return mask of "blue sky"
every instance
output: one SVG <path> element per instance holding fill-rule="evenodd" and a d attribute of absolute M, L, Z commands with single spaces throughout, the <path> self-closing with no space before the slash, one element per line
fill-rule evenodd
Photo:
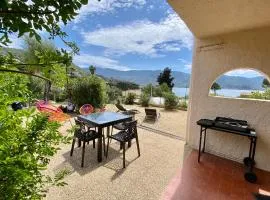
<path fill-rule="evenodd" d="M 172 68 L 172 70 L 190 73 L 191 67 L 193 40 L 193 36 L 185 24 L 167 3 L 166 0 L 102 0 L 99 2 L 96 0 L 89 0 L 88 5 L 82 7 L 77 17 L 66 26 L 61 25 L 63 29 L 69 36 L 69 40 L 75 41 L 80 49 L 80 55 L 74 56 L 74 63 L 81 67 L 86 67 L 93 65 L 100 67 L 122 70 L 142 69 L 143 70 L 149 69 L 154 70 L 162 69 L 166 67 Z M 258 75 L 249 71 L 241 70 L 228 75 L 238 75 L 251 77 Z M 12 47 L 22 47 L 22 42 L 14 37 Z M 65 47 L 59 40 L 55 40 L 56 47 Z M 44 37 L 47 35 L 43 33 Z"/>

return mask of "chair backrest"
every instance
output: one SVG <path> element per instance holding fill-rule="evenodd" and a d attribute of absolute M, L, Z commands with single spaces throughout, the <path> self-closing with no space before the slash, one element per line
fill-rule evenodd
<path fill-rule="evenodd" d="M 100 108 L 96 108 L 95 111 L 96 112 L 105 112 L 106 110 L 106 108 L 104 107 Z"/>
<path fill-rule="evenodd" d="M 152 116 L 157 117 L 157 110 L 155 109 L 145 108 L 145 112 L 147 116 Z"/>
<path fill-rule="evenodd" d="M 76 118 L 73 120 L 75 120 L 75 124 L 79 127 L 80 127 L 80 130 L 83 131 L 85 130 L 85 126 L 84 123 Z"/>
<path fill-rule="evenodd" d="M 94 112 L 94 109 L 92 105 L 90 104 L 84 104 L 79 110 L 80 114 L 85 115 L 90 114 Z"/>
<path fill-rule="evenodd" d="M 135 121 L 125 122 L 126 129 L 127 127 L 126 131 L 128 134 L 128 139 L 132 139 L 136 137 L 137 137 L 137 120 L 133 120 Z"/>
<path fill-rule="evenodd" d="M 123 111 L 127 111 L 127 109 L 126 109 L 120 104 L 115 104 L 115 106 L 119 109 L 117 110 Z"/>

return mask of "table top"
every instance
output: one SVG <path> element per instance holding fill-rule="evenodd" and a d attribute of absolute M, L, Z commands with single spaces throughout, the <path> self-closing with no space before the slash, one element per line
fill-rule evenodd
<path fill-rule="evenodd" d="M 226 132 L 240 135 L 244 136 L 253 137 L 257 137 L 256 131 L 254 129 L 250 129 L 250 131 L 248 132 L 241 131 L 235 130 L 225 129 L 227 128 L 216 127 L 214 123 L 214 120 L 206 119 L 202 119 L 198 121 L 197 120 L 197 124 L 204 127 L 208 129 L 219 130 L 217 131 L 222 131 Z"/>
<path fill-rule="evenodd" d="M 87 115 L 80 115 L 79 114 L 78 119 L 83 121 L 89 123 L 93 124 L 97 126 L 107 126 L 122 122 L 127 121 L 132 119 L 132 116 L 130 115 L 126 115 L 119 113 L 113 112 L 109 112 L 105 111 L 107 112 L 102 112 L 94 113 Z"/>

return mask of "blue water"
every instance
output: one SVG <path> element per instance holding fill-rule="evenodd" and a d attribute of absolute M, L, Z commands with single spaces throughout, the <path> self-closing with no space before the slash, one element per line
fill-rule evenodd
<path fill-rule="evenodd" d="M 221 89 L 216 92 L 217 94 L 218 95 L 226 97 L 238 97 L 241 96 L 239 95 L 243 93 L 247 94 L 245 93 L 250 93 L 255 90 L 245 90 L 229 89 Z M 186 94 L 188 97 L 189 92 L 189 88 L 177 88 L 175 87 L 174 86 L 173 91 L 176 95 L 180 97 L 184 97 Z"/>

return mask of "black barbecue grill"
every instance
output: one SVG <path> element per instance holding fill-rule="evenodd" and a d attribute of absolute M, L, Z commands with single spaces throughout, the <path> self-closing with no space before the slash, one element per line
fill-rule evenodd
<path fill-rule="evenodd" d="M 220 117 L 216 117 L 216 119 L 214 121 L 214 126 L 230 130 L 237 131 L 245 132 L 249 133 L 250 131 L 249 125 L 248 125 L 247 121 L 234 119 L 230 118 Z"/>
<path fill-rule="evenodd" d="M 248 157 L 244 157 L 244 164 L 247 168 L 247 170 L 244 175 L 245 179 L 248 181 L 253 183 L 256 182 L 257 178 L 256 174 L 253 172 L 253 168 L 255 164 L 254 156 L 255 156 L 257 138 L 256 133 L 254 129 L 250 128 L 247 121 L 229 118 L 223 117 L 216 117 L 215 120 L 207 119 L 201 119 L 196 123 L 201 126 L 200 132 L 199 147 L 198 162 L 200 162 L 201 151 L 203 153 L 205 151 L 206 131 L 207 129 L 211 129 L 216 130 L 223 132 L 235 134 L 248 137 L 250 140 L 250 145 Z M 201 148 L 202 136 L 204 136 L 203 139 L 203 146 L 202 151 Z"/>

